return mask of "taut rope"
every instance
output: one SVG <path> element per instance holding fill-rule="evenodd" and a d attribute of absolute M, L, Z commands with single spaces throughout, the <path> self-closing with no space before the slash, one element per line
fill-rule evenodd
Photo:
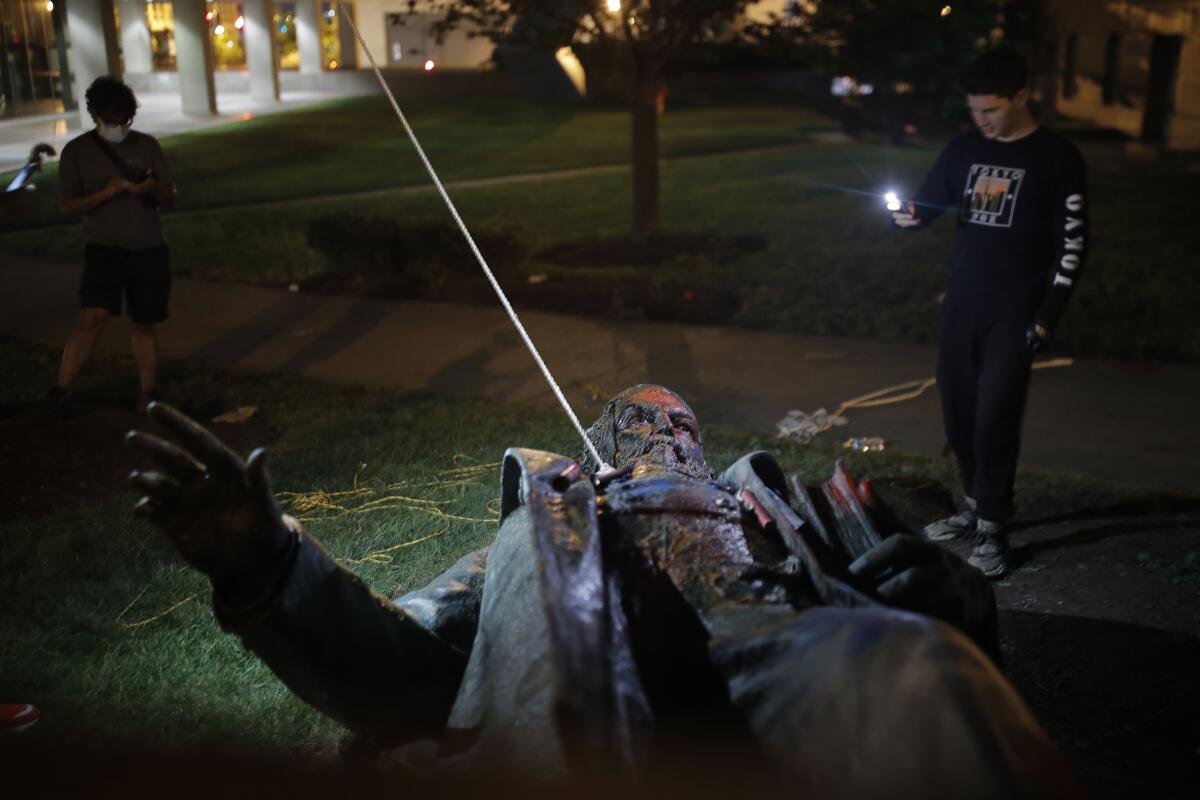
<path fill-rule="evenodd" d="M 353 20 L 350 11 L 341 0 L 336 0 L 341 12 L 367 57 L 379 83 L 386 95 L 434 184 L 464 236 L 471 250 L 513 324 L 541 371 L 555 396 L 581 438 L 588 453 L 595 459 L 601 473 L 610 470 L 588 437 L 548 368 L 487 263 L 439 178 L 382 74 L 371 51 Z"/>

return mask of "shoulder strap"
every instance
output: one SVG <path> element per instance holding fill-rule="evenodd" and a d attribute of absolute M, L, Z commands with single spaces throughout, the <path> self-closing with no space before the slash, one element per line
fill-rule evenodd
<path fill-rule="evenodd" d="M 128 163 L 120 156 L 110 143 L 103 139 L 94 128 L 91 132 L 92 138 L 126 180 L 131 181 L 137 181 L 136 171 L 130 167 Z"/>

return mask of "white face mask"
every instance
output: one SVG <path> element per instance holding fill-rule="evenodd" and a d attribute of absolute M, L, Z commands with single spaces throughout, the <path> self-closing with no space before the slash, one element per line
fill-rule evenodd
<path fill-rule="evenodd" d="M 102 122 L 97 122 L 97 133 L 106 141 L 113 144 L 120 144 L 126 139 L 131 128 L 131 124 L 117 125 L 109 125 Z"/>

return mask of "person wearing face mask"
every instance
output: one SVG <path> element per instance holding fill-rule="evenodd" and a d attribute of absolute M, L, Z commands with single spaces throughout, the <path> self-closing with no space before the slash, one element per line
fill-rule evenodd
<path fill-rule="evenodd" d="M 73 139 L 63 148 L 59 168 L 59 194 L 62 211 L 83 216 L 86 244 L 79 296 L 81 310 L 77 322 L 65 345 L 58 375 L 46 398 L 53 408 L 67 404 L 71 384 L 90 356 L 97 337 L 110 318 L 122 314 L 122 300 L 132 322 L 131 345 L 140 381 L 139 408 L 156 397 L 157 349 L 155 326 L 167 319 L 170 284 L 168 250 L 161 233 L 160 210 L 172 206 L 176 191 L 165 156 L 155 137 L 131 129 L 137 105 L 133 91 L 118 78 L 103 75 L 87 88 L 85 103 L 97 127 Z"/>
<path fill-rule="evenodd" d="M 1002 578 L 1009 569 L 1007 526 L 1014 513 L 1014 485 L 1023 416 L 1033 356 L 1048 345 L 1083 266 L 1087 251 L 1086 165 L 1077 147 L 1038 123 L 1029 107 L 1028 70 L 1023 57 L 1005 47 L 980 55 L 965 74 L 966 99 L 977 130 L 959 136 L 946 146 L 913 199 L 891 212 L 895 226 L 916 230 L 929 226 L 949 207 L 958 213 L 938 336 L 938 383 L 947 438 L 957 460 L 964 491 L 964 505 L 958 513 L 926 527 L 925 537 L 937 541 L 974 537 L 975 548 L 969 562 L 992 578 Z"/>

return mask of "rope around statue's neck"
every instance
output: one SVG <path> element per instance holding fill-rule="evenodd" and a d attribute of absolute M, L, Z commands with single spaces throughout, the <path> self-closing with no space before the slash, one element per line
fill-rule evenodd
<path fill-rule="evenodd" d="M 450 198 L 391 91 L 361 33 L 355 24 L 349 10 L 342 0 L 336 0 L 341 12 L 367 57 L 380 85 L 385 93 L 434 184 L 464 236 L 471 250 L 513 324 L 541 371 L 552 391 L 584 443 L 586 451 L 595 459 L 600 474 L 610 472 L 611 468 L 605 463 L 588 437 L 530 337 L 518 317 Z"/>

